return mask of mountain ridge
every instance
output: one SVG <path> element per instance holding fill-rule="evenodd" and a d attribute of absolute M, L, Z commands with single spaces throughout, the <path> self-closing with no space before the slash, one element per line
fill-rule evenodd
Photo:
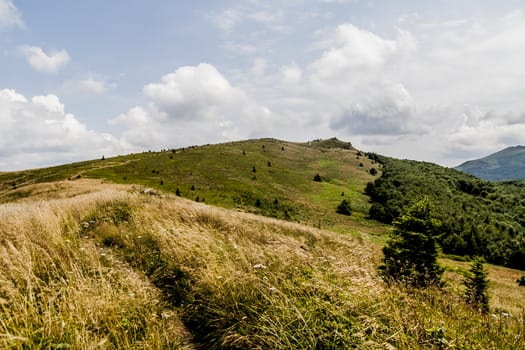
<path fill-rule="evenodd" d="M 525 180 L 525 146 L 519 145 L 515 146 L 511 146 L 481 158 L 467 161 L 454 168 L 455 169 L 478 177 L 484 180 L 492 181 L 515 180 Z"/>

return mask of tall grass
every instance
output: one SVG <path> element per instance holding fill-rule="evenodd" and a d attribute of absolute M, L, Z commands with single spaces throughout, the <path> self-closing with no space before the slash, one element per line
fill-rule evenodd
<path fill-rule="evenodd" d="M 525 344 L 523 312 L 519 314 L 522 292 L 516 284 L 510 299 L 499 298 L 487 317 L 464 305 L 454 279 L 446 289 L 420 291 L 385 285 L 377 276 L 376 270 L 380 257 L 378 248 L 367 240 L 320 230 L 296 224 L 208 206 L 174 197 L 159 197 L 95 187 L 93 192 L 64 199 L 1 205 L 0 210 L 0 256 L 3 262 L 0 268 L 0 348 L 122 348 L 291 349 L 342 349 L 349 348 L 372 349 L 504 349 L 523 348 Z"/>

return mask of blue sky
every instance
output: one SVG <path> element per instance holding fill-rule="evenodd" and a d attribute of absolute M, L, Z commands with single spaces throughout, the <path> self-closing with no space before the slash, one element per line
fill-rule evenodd
<path fill-rule="evenodd" d="M 0 171 L 25 169 L 132 152 L 269 136 L 298 142 L 336 136 L 366 151 L 374 151 L 397 157 L 431 161 L 450 167 L 508 146 L 525 143 L 525 5 L 520 1 L 367 1 L 363 0 L 215 1 L 60 1 L 0 0 Z"/>

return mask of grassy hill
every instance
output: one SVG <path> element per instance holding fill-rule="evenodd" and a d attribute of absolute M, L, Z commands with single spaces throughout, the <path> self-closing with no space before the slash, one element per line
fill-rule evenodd
<path fill-rule="evenodd" d="M 515 349 L 525 347 L 523 304 L 525 289 L 515 283 L 523 272 L 489 265 L 491 316 L 481 315 L 463 302 L 463 279 L 470 266 L 466 263 L 441 258 L 445 270 L 445 288 L 420 290 L 385 284 L 376 273 L 381 260 L 381 243 L 388 227 L 366 218 L 371 207 L 365 192 L 383 183 L 405 178 L 409 182 L 393 184 L 406 201 L 441 189 L 435 178 L 453 183 L 460 180 L 446 170 L 425 163 L 401 161 L 379 165 L 385 159 L 372 153 L 366 156 L 347 143 L 334 139 L 300 143 L 264 139 L 107 158 L 43 169 L 0 174 L 0 275 L 0 348 L 203 349 L 313 349 L 392 349 L 464 348 L 475 349 Z M 336 214 L 336 207 L 344 198 L 352 202 L 352 216 Z M 475 182 L 465 182 L 459 187 L 473 195 L 487 189 Z M 405 191 L 418 180 L 419 192 Z M 370 174 L 372 167 L 380 172 L 375 177 Z M 313 181 L 318 173 L 321 181 Z"/>
<path fill-rule="evenodd" d="M 456 169 L 473 175 L 485 180 L 493 181 L 510 180 L 525 180 L 525 146 L 516 146 L 514 147 L 510 147 L 480 159 L 468 161 L 456 167 Z"/>
<path fill-rule="evenodd" d="M 368 198 L 362 193 L 366 183 L 375 179 L 368 171 L 379 166 L 356 150 L 350 144 L 334 139 L 322 140 L 306 143 L 295 143 L 269 139 L 254 140 L 130 155 L 78 163 L 57 167 L 13 173 L 0 174 L 0 202 L 30 196 L 31 192 L 26 190 L 26 185 L 57 180 L 85 178 L 97 178 L 123 184 L 138 184 L 166 192 L 177 193 L 186 198 L 228 208 L 232 208 L 317 226 L 347 231 L 354 227 L 369 226 L 365 220 L 369 207 Z M 350 202 L 354 212 L 351 218 L 336 213 L 336 208 L 344 198 Z M 321 182 L 312 181 L 317 174 L 321 175 Z"/>
<path fill-rule="evenodd" d="M 298 349 L 324 348 L 400 349 L 457 348 L 486 349 L 516 349 L 525 346 L 522 306 L 525 289 L 516 286 L 519 271 L 490 267 L 492 316 L 486 317 L 467 307 L 461 299 L 461 279 L 468 266 L 447 260 L 447 288 L 440 290 L 412 290 L 384 284 L 375 272 L 380 258 L 378 246 L 369 240 L 251 214 L 213 207 L 171 195 L 150 195 L 132 186 L 104 184 L 99 181 L 81 179 L 51 184 L 31 185 L 40 188 L 34 199 L 0 205 L 0 253 L 3 263 L 0 267 L 0 347 L 4 348 L 191 349 L 243 349 L 247 348 Z M 52 186 L 46 198 L 46 186 Z"/>

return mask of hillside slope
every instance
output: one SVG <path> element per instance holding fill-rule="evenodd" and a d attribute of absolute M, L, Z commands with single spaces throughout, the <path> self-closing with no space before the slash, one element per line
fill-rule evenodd
<path fill-rule="evenodd" d="M 79 178 L 96 178 L 122 184 L 138 184 L 166 192 L 176 193 L 182 197 L 228 208 L 233 208 L 264 215 L 347 232 L 353 227 L 367 226 L 366 218 L 369 208 L 368 197 L 363 193 L 366 183 L 377 177 L 370 174 L 371 169 L 380 171 L 379 166 L 356 150 L 348 143 L 333 139 L 302 143 L 297 143 L 268 139 L 262 139 L 143 153 L 78 163 L 51 168 L 12 173 L 0 174 L 0 203 L 33 195 L 26 189 L 29 184 L 69 179 L 73 181 Z M 350 217 L 336 213 L 336 207 L 345 199 L 350 202 L 353 213 Z M 321 181 L 313 181 L 318 173 Z"/>
<path fill-rule="evenodd" d="M 379 249 L 364 236 L 358 238 L 264 217 L 209 206 L 172 195 L 144 194 L 144 189 L 81 180 L 39 185 L 37 197 L 0 205 L 0 253 L 3 263 L 0 268 L 0 348 L 156 349 L 243 349 L 247 348 L 298 349 L 386 348 L 419 349 L 442 347 L 480 349 L 524 348 L 525 343 L 521 305 L 525 291 L 514 283 L 520 272 L 491 270 L 491 307 L 499 311 L 492 317 L 481 316 L 463 304 L 458 279 L 465 270 L 458 265 L 448 272 L 450 287 L 444 290 L 413 291 L 386 285 L 378 277 Z M 45 186 L 51 186 L 47 200 Z"/>
<path fill-rule="evenodd" d="M 512 180 L 525 180 L 525 146 L 516 146 L 514 147 L 510 147 L 482 158 L 475 160 L 468 161 L 456 167 L 456 169 L 478 177 L 482 179 L 491 181 Z"/>

